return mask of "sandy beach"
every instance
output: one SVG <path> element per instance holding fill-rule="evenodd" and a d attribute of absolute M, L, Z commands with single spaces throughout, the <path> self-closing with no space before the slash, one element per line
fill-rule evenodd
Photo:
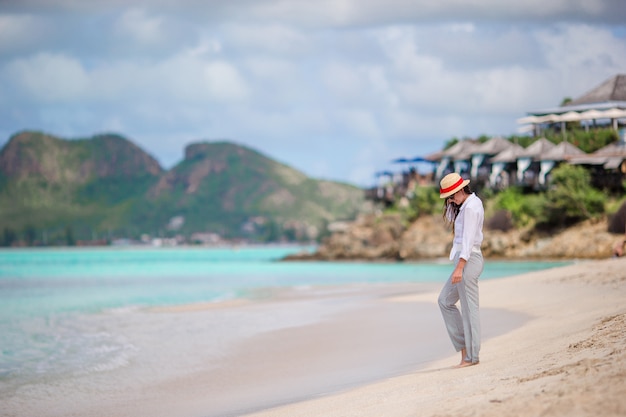
<path fill-rule="evenodd" d="M 2 416 L 81 416 L 186 417 L 241 416 L 255 417 L 332 416 L 626 416 L 626 259 L 609 259 L 601 261 L 584 261 L 568 266 L 481 283 L 481 312 L 484 338 L 480 365 L 453 370 L 460 357 L 451 348 L 436 302 L 440 284 L 355 285 L 339 287 L 293 289 L 259 295 L 256 299 L 221 304 L 195 305 L 136 313 L 140 324 L 154 327 L 133 344 L 151 360 L 133 361 L 123 368 L 69 379 L 26 386 L 1 398 L 0 409 Z M 224 335 L 236 332 L 236 338 L 216 338 L 216 329 L 225 324 L 230 328 Z"/>
<path fill-rule="evenodd" d="M 513 331 L 486 341 L 481 349 L 481 364 L 459 370 L 450 368 L 458 359 L 457 354 L 435 362 L 423 370 L 341 393 L 248 415 L 253 417 L 308 416 L 498 416 L 626 416 L 626 258 L 578 263 L 567 267 L 482 283 L 481 288 L 481 307 L 510 310 L 530 315 L 532 319 Z M 435 293 L 397 297 L 393 301 L 408 303 L 435 300 Z"/>

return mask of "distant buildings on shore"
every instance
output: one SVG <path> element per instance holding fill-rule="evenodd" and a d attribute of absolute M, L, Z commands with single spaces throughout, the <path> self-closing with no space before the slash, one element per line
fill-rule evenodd
<path fill-rule="evenodd" d="M 590 170 L 597 185 L 604 188 L 620 190 L 626 175 L 626 74 L 619 74 L 609 79 L 580 97 L 559 107 L 527 112 L 527 116 L 517 120 L 524 132 L 532 134 L 536 139 L 527 149 L 501 137 L 494 137 L 483 143 L 470 139 L 462 140 L 445 150 L 417 159 L 432 163 L 432 171 L 421 175 L 414 168 L 400 174 L 387 171 L 378 173 L 379 185 L 366 191 L 366 198 L 390 204 L 396 196 L 404 196 L 412 191 L 417 183 L 435 184 L 449 172 L 459 172 L 464 178 L 469 178 L 480 187 L 501 189 L 514 185 L 535 189 L 544 189 L 550 183 L 550 172 L 561 163 L 566 163 L 584 166 Z M 602 126 L 610 126 L 618 132 L 618 141 L 588 154 L 567 141 L 566 122 L 579 122 L 587 131 Z M 557 145 L 540 136 L 547 128 L 555 128 L 562 132 L 564 140 Z"/>

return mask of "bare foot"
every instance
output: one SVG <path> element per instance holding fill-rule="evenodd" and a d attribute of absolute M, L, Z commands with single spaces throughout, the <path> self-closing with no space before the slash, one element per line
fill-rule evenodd
<path fill-rule="evenodd" d="M 456 368 L 461 368 L 476 365 L 480 363 L 478 362 L 476 362 L 466 361 L 466 349 L 464 348 L 462 348 L 461 353 L 461 362 L 457 365 L 453 367 Z"/>
<path fill-rule="evenodd" d="M 463 360 L 460 364 L 456 365 L 455 368 L 460 368 L 472 366 L 477 365 L 480 363 L 478 362 L 468 362 Z"/>

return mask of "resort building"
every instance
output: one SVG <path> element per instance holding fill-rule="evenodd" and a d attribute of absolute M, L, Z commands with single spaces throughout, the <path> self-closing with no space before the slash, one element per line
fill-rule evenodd
<path fill-rule="evenodd" d="M 526 148 L 501 137 L 494 137 L 482 143 L 472 139 L 461 140 L 449 148 L 418 159 L 432 162 L 434 172 L 426 177 L 435 184 L 449 172 L 459 172 L 464 178 L 470 178 L 479 187 L 502 189 L 515 184 L 530 189 L 544 189 L 550 184 L 550 173 L 558 164 L 566 163 L 584 166 L 589 169 L 595 186 L 619 191 L 626 176 L 626 74 L 618 74 L 581 96 L 558 107 L 529 111 L 525 117 L 517 120 L 524 132 L 531 134 L 537 139 Z M 587 131 L 600 127 L 611 127 L 617 131 L 618 141 L 588 154 L 568 141 L 568 123 L 576 123 Z M 395 175 L 386 171 L 388 181 L 380 182 L 377 193 L 373 189 L 365 195 L 375 200 L 384 194 L 386 202 L 392 201 L 392 195 L 403 196 L 412 189 L 406 182 L 407 175 Z M 562 142 L 556 144 L 541 136 L 548 129 L 562 133 Z"/>
<path fill-rule="evenodd" d="M 543 128 L 550 125 L 559 124 L 562 132 L 566 134 L 565 123 L 570 122 L 579 122 L 584 125 L 586 129 L 601 123 L 605 124 L 610 123 L 617 131 L 619 127 L 619 120 L 626 118 L 626 74 L 618 74 L 609 79 L 580 97 L 566 103 L 559 107 L 536 110 L 527 112 L 527 116 L 517 120 L 517 123 L 528 126 L 521 131 L 533 132 L 535 136 L 539 136 Z"/>
<path fill-rule="evenodd" d="M 520 185 L 526 187 L 539 189 L 544 188 L 549 184 L 549 174 L 553 168 L 562 163 L 583 165 L 590 169 L 597 185 L 612 188 L 619 187 L 626 173 L 626 129 L 623 125 L 626 121 L 626 75 L 620 74 L 609 79 L 580 97 L 566 103 L 559 107 L 528 112 L 526 117 L 518 120 L 519 123 L 532 125 L 530 130 L 538 139 L 525 149 L 505 139 L 495 137 L 482 144 L 469 141 L 462 141 L 439 155 L 430 156 L 438 163 L 435 182 L 447 173 L 454 170 L 482 185 L 500 189 L 510 185 Z M 591 154 L 587 154 L 577 147 L 567 141 L 567 130 L 565 124 L 569 122 L 577 122 L 584 126 L 586 130 L 600 126 L 609 126 L 618 131 L 619 140 Z M 541 136 L 541 132 L 548 128 L 555 128 L 563 134 L 563 141 L 556 145 Z M 445 158 L 453 149 L 454 168 Z"/>

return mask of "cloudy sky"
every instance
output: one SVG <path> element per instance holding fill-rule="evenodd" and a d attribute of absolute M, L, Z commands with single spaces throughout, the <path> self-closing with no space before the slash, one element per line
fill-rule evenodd
<path fill-rule="evenodd" d="M 516 120 L 531 110 L 558 106 L 564 97 L 576 98 L 617 73 L 626 73 L 626 5 L 623 0 L 368 0 L 0 0 L 0 146 L 19 130 L 35 129 L 66 138 L 85 137 L 104 132 L 116 132 L 128 137 L 168 168 L 181 161 L 186 144 L 207 140 L 227 140 L 246 145 L 317 178 L 337 180 L 365 186 L 375 184 L 375 171 L 402 168 L 389 162 L 394 158 L 421 156 L 440 150 L 449 138 L 515 134 Z"/>

